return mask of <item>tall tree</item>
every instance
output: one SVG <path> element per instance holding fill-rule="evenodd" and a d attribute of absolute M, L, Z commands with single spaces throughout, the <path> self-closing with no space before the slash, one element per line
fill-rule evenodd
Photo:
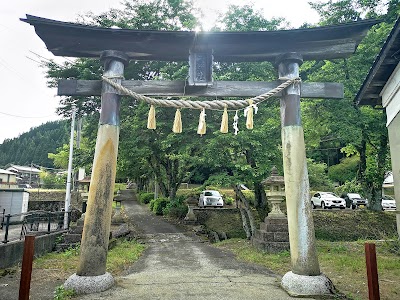
<path fill-rule="evenodd" d="M 306 118 L 305 134 L 310 146 L 319 147 L 321 139 L 334 139 L 338 147 L 342 147 L 343 151 L 351 150 L 360 157 L 358 176 L 359 181 L 363 183 L 365 192 L 370 196 L 370 209 L 380 210 L 381 187 L 387 163 L 388 150 L 387 135 L 384 119 L 384 111 L 380 109 L 360 108 L 354 102 L 354 98 L 392 26 L 392 23 L 381 23 L 372 28 L 359 46 L 355 54 L 348 59 L 319 62 L 310 62 L 303 67 L 309 80 L 329 81 L 342 82 L 345 87 L 345 100 L 337 102 L 324 100 L 302 103 Z M 387 15 L 382 15 L 381 8 L 388 4 L 383 1 L 342 0 L 311 4 L 320 14 L 322 25 L 330 25 L 357 20 L 367 17 L 379 17 L 383 18 L 390 14 L 393 7 L 388 11 Z M 319 69 L 309 70 L 314 65 L 319 65 Z M 371 157 L 377 157 L 376 161 L 371 162 Z M 391 5 L 399 1 L 390 1 Z"/>

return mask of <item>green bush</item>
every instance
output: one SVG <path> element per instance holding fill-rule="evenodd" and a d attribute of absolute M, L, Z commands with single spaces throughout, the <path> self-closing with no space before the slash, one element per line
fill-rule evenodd
<path fill-rule="evenodd" d="M 63 285 L 59 285 L 61 286 L 57 286 L 54 292 L 54 300 L 68 300 L 72 298 L 72 297 L 76 295 L 75 291 L 72 289 L 65 289 Z"/>
<path fill-rule="evenodd" d="M 149 202 L 151 203 L 149 204 L 152 206 L 151 209 L 156 215 L 163 215 L 163 211 L 169 202 L 169 199 L 167 198 L 158 198 Z M 153 204 L 151 204 L 152 203 L 153 201 Z"/>
<path fill-rule="evenodd" d="M 199 197 L 202 190 L 198 188 L 196 188 L 194 189 L 178 190 L 177 192 L 177 196 L 178 198 L 182 198 L 184 200 L 190 197 L 200 198 Z"/>
<path fill-rule="evenodd" d="M 139 201 L 142 203 L 146 204 L 150 203 L 150 201 L 154 199 L 154 193 L 141 193 L 139 196 Z"/>
<path fill-rule="evenodd" d="M 235 200 L 234 198 L 227 196 L 225 196 L 224 199 L 224 204 L 227 205 L 232 205 Z"/>
<path fill-rule="evenodd" d="M 341 196 L 345 193 L 350 193 L 350 192 L 354 193 L 358 193 L 361 195 L 363 195 L 363 189 L 361 185 L 361 183 L 357 182 L 355 179 L 347 182 L 346 182 L 342 185 L 335 188 L 335 193 L 340 196 Z"/>
<path fill-rule="evenodd" d="M 247 200 L 251 205 L 254 205 L 255 201 L 255 195 L 253 191 L 249 190 L 242 190 L 243 194 Z"/>
<path fill-rule="evenodd" d="M 177 197 L 169 202 L 163 210 L 163 215 L 169 216 L 169 217 L 177 219 L 182 219 L 186 216 L 188 208 L 184 201 L 186 198 L 181 197 Z"/>
<path fill-rule="evenodd" d="M 154 204 L 156 201 L 156 199 L 154 199 L 149 202 L 149 207 L 150 211 L 153 211 L 154 205 Z"/>

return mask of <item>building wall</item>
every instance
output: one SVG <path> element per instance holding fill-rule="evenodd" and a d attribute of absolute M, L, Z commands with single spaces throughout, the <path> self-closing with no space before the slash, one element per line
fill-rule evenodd
<path fill-rule="evenodd" d="M 0 212 L 2 213 L 5 208 L 5 214 L 18 214 L 27 212 L 28 210 L 29 193 L 23 190 L 12 190 L 2 189 L 0 192 Z M 14 221 L 22 219 L 22 215 L 20 218 L 15 218 L 11 220 Z"/>
<path fill-rule="evenodd" d="M 399 211 L 400 209 L 400 114 L 399 112 L 389 125 L 388 128 L 390 144 L 391 159 L 393 176 L 394 187 L 394 191 L 396 202 L 396 206 Z M 400 234 L 400 214 L 397 214 L 397 225 L 399 236 Z"/>
<path fill-rule="evenodd" d="M 398 64 L 381 93 L 382 99 L 382 105 L 386 108 L 387 120 L 387 125 L 389 136 L 389 140 L 391 156 L 394 189 L 394 193 L 396 201 L 397 210 L 400 210 L 400 135 L 400 64 Z M 400 214 L 397 214 L 397 230 L 400 237 Z"/>
<path fill-rule="evenodd" d="M 9 183 L 16 183 L 16 175 L 6 174 L 4 174 L 0 173 L 0 180 L 1 178 L 0 182 Z"/>
<path fill-rule="evenodd" d="M 16 175 L 12 174 L 6 174 L 0 173 L 0 188 L 17 188 Z"/>

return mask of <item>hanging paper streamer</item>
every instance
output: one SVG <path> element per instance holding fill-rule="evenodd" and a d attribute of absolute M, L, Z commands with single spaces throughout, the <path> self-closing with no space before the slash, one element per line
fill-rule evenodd
<path fill-rule="evenodd" d="M 256 104 L 253 104 L 253 100 L 249 99 L 248 101 L 249 105 L 244 111 L 244 116 L 247 117 L 246 122 L 246 128 L 249 129 L 253 129 L 253 115 L 256 114 L 257 114 L 258 108 Z"/>
<path fill-rule="evenodd" d="M 225 106 L 222 118 L 220 130 L 221 133 L 228 133 L 228 116 L 227 107 Z"/>
<path fill-rule="evenodd" d="M 234 131 L 234 134 L 237 135 L 239 131 L 238 126 L 238 121 L 239 117 L 238 115 L 238 111 L 236 111 L 236 113 L 234 117 L 233 127 Z"/>
<path fill-rule="evenodd" d="M 182 133 L 182 127 L 181 114 L 180 109 L 177 109 L 175 115 L 174 122 L 172 130 L 175 133 Z"/>
<path fill-rule="evenodd" d="M 203 108 L 200 114 L 199 121 L 198 129 L 197 132 L 198 134 L 203 135 L 206 133 L 206 123 L 205 119 L 206 115 L 205 113 L 205 109 Z"/>
<path fill-rule="evenodd" d="M 147 128 L 150 129 L 156 129 L 156 123 L 155 114 L 155 110 L 154 105 L 151 105 L 150 108 L 148 117 Z"/>

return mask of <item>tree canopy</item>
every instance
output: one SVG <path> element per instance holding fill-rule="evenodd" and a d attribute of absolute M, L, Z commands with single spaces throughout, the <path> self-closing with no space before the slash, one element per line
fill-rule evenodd
<path fill-rule="evenodd" d="M 175 110 L 166 108 L 157 108 L 157 130 L 146 130 L 148 105 L 124 97 L 121 107 L 121 125 L 120 146 L 117 169 L 119 179 L 133 179 L 142 184 L 155 177 L 164 196 L 174 197 L 181 182 L 187 181 L 217 185 L 225 185 L 241 181 L 256 190 L 257 202 L 261 207 L 266 199 L 260 182 L 267 177 L 273 164 L 282 170 L 279 106 L 278 101 L 272 100 L 262 104 L 255 118 L 255 127 L 250 132 L 243 128 L 236 136 L 231 133 L 225 135 L 218 132 L 222 112 L 207 111 L 207 134 L 200 136 L 196 135 L 198 111 L 182 110 L 183 134 L 176 134 L 171 131 Z M 342 82 L 345 87 L 345 100 L 303 100 L 301 108 L 310 170 L 315 176 L 310 176 L 312 187 L 323 186 L 331 189 L 334 183 L 327 177 L 330 169 L 330 179 L 340 182 L 339 178 L 332 175 L 332 165 L 344 164 L 346 155 L 360 158 L 348 169 L 344 181 L 356 179 L 362 184 L 374 208 L 379 209 L 380 186 L 383 180 L 383 175 L 389 166 L 387 133 L 384 118 L 384 110 L 355 106 L 354 97 L 388 34 L 398 13 L 399 1 L 380 1 L 345 0 L 310 3 L 320 16 L 320 23 L 311 26 L 330 25 L 373 17 L 384 21 L 372 28 L 353 56 L 348 59 L 317 61 L 307 61 L 301 67 L 300 74 L 303 81 Z M 150 1 L 125 1 L 123 10 L 113 9 L 100 15 L 88 14 L 81 19 L 81 23 L 110 27 L 164 30 L 194 30 L 200 23 L 191 1 L 177 0 L 154 0 Z M 269 20 L 249 5 L 239 6 L 230 6 L 214 30 L 244 31 L 249 30 L 273 30 L 285 28 L 285 20 L 277 18 Z M 125 72 L 125 79 L 150 80 L 157 79 L 186 80 L 188 72 L 188 62 L 131 61 Z M 269 62 L 255 63 L 214 63 L 214 80 L 275 80 L 277 76 L 276 70 Z M 73 62 L 67 61 L 61 66 L 54 63 L 47 63 L 49 85 L 54 86 L 59 78 L 90 79 L 99 79 L 103 68 L 97 59 L 77 59 Z M 99 101 L 98 97 L 63 97 L 60 102 L 59 114 L 70 116 L 72 102 L 76 104 L 80 115 L 86 118 L 84 132 L 89 150 L 94 148 L 98 119 Z M 81 155 L 81 163 L 89 166 L 92 158 L 88 155 Z M 229 112 L 229 123 L 232 123 L 235 112 Z"/>

